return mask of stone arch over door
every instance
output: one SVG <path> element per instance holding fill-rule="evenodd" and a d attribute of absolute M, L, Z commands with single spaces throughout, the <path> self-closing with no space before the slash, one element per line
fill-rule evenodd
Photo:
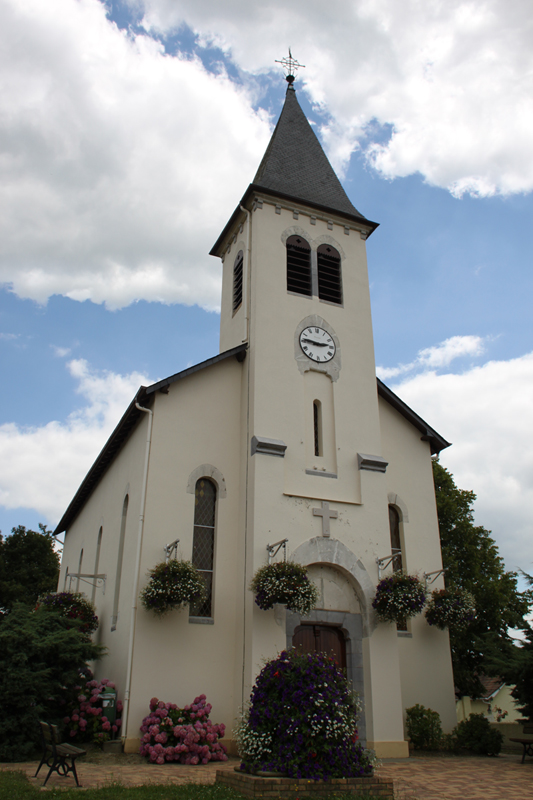
<path fill-rule="evenodd" d="M 363 628 L 361 633 L 365 637 L 370 636 L 376 625 L 375 615 L 371 605 L 375 594 L 376 588 L 361 560 L 340 541 L 332 538 L 316 537 L 303 543 L 296 548 L 291 555 L 291 559 L 306 566 L 313 564 L 332 565 L 348 578 L 358 598 Z"/>

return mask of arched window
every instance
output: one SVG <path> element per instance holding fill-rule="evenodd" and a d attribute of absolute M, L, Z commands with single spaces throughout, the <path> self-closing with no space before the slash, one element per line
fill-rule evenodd
<path fill-rule="evenodd" d="M 94 575 L 96 576 L 98 573 L 99 563 L 100 557 L 101 545 L 103 533 L 103 529 L 104 528 L 100 527 L 97 540 L 95 561 L 94 568 Z M 91 601 L 94 605 L 96 592 L 97 583 L 96 578 L 94 578 L 91 599 Z"/>
<path fill-rule="evenodd" d="M 111 629 L 112 631 L 116 630 L 118 615 L 122 569 L 125 535 L 126 529 L 127 513 L 129 501 L 129 497 L 127 494 L 124 499 L 122 512 L 117 561 L 115 585 Z"/>
<path fill-rule="evenodd" d="M 306 240 L 297 235 L 293 235 L 288 238 L 286 243 L 287 257 L 287 290 L 296 293 L 307 296 L 312 296 L 311 257 L 311 252 L 310 247 Z"/>
<path fill-rule="evenodd" d="M 398 511 L 393 505 L 389 505 L 389 521 L 391 545 L 391 553 L 393 556 L 392 566 L 394 571 L 399 571 L 403 569 L 402 553 L 400 529 L 400 517 Z"/>
<path fill-rule="evenodd" d="M 242 303 L 243 289 L 243 251 L 241 250 L 236 257 L 233 270 L 233 296 L 232 309 L 234 314 L 238 310 Z"/>
<path fill-rule="evenodd" d="M 79 576 L 81 572 L 82 568 L 84 550 L 82 547 L 80 554 L 78 568 L 78 575 L 76 583 L 76 587 L 75 591 L 78 592 L 80 591 L 80 578 Z"/>
<path fill-rule="evenodd" d="M 339 252 L 333 247 L 327 244 L 323 244 L 318 247 L 317 256 L 318 286 L 318 291 L 319 299 L 342 305 L 341 259 Z"/>
<path fill-rule="evenodd" d="M 204 601 L 190 607 L 190 617 L 212 617 L 213 594 L 213 577 L 215 534 L 216 502 L 217 492 L 215 484 L 207 478 L 201 478 L 196 482 L 195 493 L 195 505 L 192 562 L 200 572 L 205 582 L 206 590 L 206 597 Z"/>

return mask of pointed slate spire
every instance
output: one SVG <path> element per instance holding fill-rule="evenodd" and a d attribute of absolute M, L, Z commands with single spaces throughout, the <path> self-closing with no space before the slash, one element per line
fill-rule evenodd
<path fill-rule="evenodd" d="M 356 210 L 344 190 L 298 102 L 294 88 L 291 83 L 287 90 L 284 106 L 271 139 L 253 182 L 252 186 L 304 201 L 352 216 L 364 217 Z"/>

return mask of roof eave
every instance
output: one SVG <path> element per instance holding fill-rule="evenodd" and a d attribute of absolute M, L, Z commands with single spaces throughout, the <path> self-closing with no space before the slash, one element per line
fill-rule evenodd
<path fill-rule="evenodd" d="M 421 440 L 429 442 L 431 449 L 431 454 L 435 455 L 447 447 L 451 446 L 451 443 L 446 440 L 439 434 L 420 417 L 403 401 L 378 378 L 377 380 L 378 395 L 384 399 L 422 433 Z"/>
<path fill-rule="evenodd" d="M 368 236 L 370 236 L 379 225 L 379 223 L 374 222 L 360 215 L 352 214 L 336 209 L 305 199 L 291 195 L 286 194 L 252 183 L 248 187 L 239 204 L 234 211 L 228 222 L 210 251 L 209 255 L 220 256 L 226 239 L 230 232 L 236 224 L 238 219 L 244 213 L 241 207 L 245 207 L 249 204 L 251 196 L 255 194 L 264 194 L 284 200 L 295 204 L 304 205 L 332 216 L 336 216 L 359 224 L 368 229 Z"/>

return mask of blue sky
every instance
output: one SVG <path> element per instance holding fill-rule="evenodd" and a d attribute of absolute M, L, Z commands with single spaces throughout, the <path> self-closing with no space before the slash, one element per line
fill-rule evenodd
<path fill-rule="evenodd" d="M 135 0 L 104 4 L 98 0 L 50 0 L 36 7 L 30 0 L 6 0 L 0 13 L 3 34 L 0 181 L 0 355 L 4 379 L 0 407 L 0 530 L 43 522 L 53 527 L 140 383 L 159 379 L 218 352 L 220 264 L 207 253 L 254 175 L 284 100 L 285 82 L 274 60 L 285 56 L 288 44 L 305 67 L 298 76 L 297 93 L 355 207 L 380 225 L 367 244 L 378 374 L 454 446 L 441 455 L 461 487 L 477 491 L 476 520 L 492 530 L 508 567 L 533 571 L 530 507 L 533 501 L 533 457 L 524 441 L 533 424 L 532 238 L 533 140 L 531 9 L 528 3 L 478 2 L 420 3 L 383 0 L 370 4 L 357 0 L 311 1 L 299 10 L 279 2 L 219 4 L 211 0 Z"/>

